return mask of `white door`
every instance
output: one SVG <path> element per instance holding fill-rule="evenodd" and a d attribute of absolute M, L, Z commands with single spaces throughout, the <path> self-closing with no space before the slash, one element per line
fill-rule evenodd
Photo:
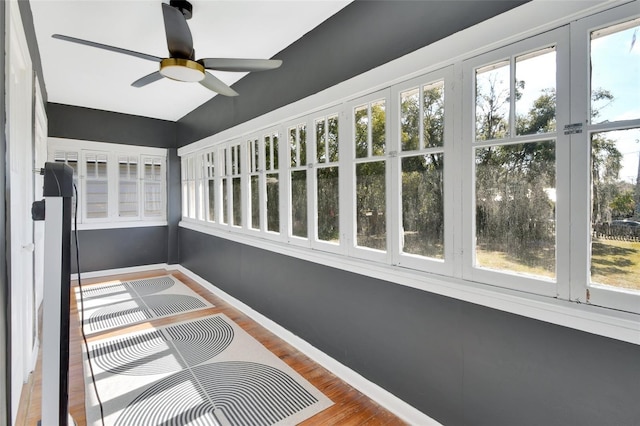
<path fill-rule="evenodd" d="M 35 82 L 35 89 L 34 122 L 35 126 L 34 131 L 34 168 L 38 170 L 44 168 L 44 165 L 47 160 L 47 118 L 44 104 L 38 80 L 36 77 Z M 44 221 L 34 221 L 34 243 L 35 247 L 34 256 L 34 260 L 35 308 L 34 313 L 37 317 L 37 312 L 43 299 L 44 263 Z M 42 175 L 38 174 L 34 174 L 34 196 L 35 200 L 43 200 L 43 186 L 44 180 Z"/>
<path fill-rule="evenodd" d="M 11 389 L 11 408 L 12 422 L 15 421 L 22 386 L 34 366 L 36 358 L 36 333 L 34 309 L 33 252 L 34 251 L 33 226 L 30 213 L 33 196 L 32 96 L 33 72 L 17 1 L 8 1 L 8 26 L 7 31 L 8 63 L 6 80 L 7 106 L 7 153 L 9 171 L 8 178 L 9 221 L 10 225 L 7 234 L 10 244 L 10 293 Z"/>

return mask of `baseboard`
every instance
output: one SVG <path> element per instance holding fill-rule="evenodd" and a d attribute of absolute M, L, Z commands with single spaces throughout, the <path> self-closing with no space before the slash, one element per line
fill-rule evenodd
<path fill-rule="evenodd" d="M 161 263 L 159 264 L 143 265 L 139 266 L 104 270 L 96 271 L 85 272 L 81 272 L 80 277 L 83 278 L 92 278 L 105 276 L 149 271 L 150 270 L 160 269 L 164 270 L 169 269 L 178 265 L 169 265 L 165 263 Z M 71 274 L 71 280 L 78 280 L 78 274 Z"/>
<path fill-rule="evenodd" d="M 181 265 L 170 265 L 170 269 L 178 270 L 197 282 L 208 290 L 248 316 L 273 333 L 346 382 L 408 423 L 414 425 L 437 426 L 441 424 L 389 392 L 323 352 L 245 304 Z"/>

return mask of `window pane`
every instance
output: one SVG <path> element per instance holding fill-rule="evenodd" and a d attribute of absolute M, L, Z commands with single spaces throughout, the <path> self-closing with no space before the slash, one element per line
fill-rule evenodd
<path fill-rule="evenodd" d="M 260 211 L 259 192 L 260 194 L 259 176 L 257 175 L 252 175 L 250 180 L 251 190 L 251 228 L 256 229 L 260 229 Z"/>
<path fill-rule="evenodd" d="M 338 134 L 339 128 L 339 121 L 337 116 L 333 116 L 328 118 L 327 141 L 328 145 L 329 159 L 330 162 L 337 162 L 339 159 L 339 152 L 338 148 L 339 146 Z"/>
<path fill-rule="evenodd" d="M 292 235 L 305 238 L 308 236 L 307 225 L 307 187 L 306 170 L 301 170 L 299 171 L 292 171 L 291 176 L 291 194 L 292 210 L 291 214 L 292 222 Z"/>
<path fill-rule="evenodd" d="M 556 131 L 556 121 L 555 116 L 556 104 L 555 93 L 556 59 L 555 48 L 549 48 L 515 58 L 516 59 L 516 133 L 522 135 L 552 132 Z"/>
<path fill-rule="evenodd" d="M 510 88 L 510 69 L 508 60 L 477 70 L 476 73 L 476 102 L 475 109 L 476 135 L 476 140 L 488 140 L 509 137 Z"/>
<path fill-rule="evenodd" d="M 222 181 L 222 223 L 227 224 L 229 223 L 228 210 L 228 184 L 229 178 L 224 178 Z"/>
<path fill-rule="evenodd" d="M 280 232 L 279 219 L 279 175 L 276 173 L 267 174 L 266 182 L 267 190 L 267 227 L 268 231 L 276 232 Z"/>
<path fill-rule="evenodd" d="M 327 149 L 326 140 L 326 124 L 324 119 L 316 121 L 316 161 L 320 163 L 327 163 L 326 147 Z"/>
<path fill-rule="evenodd" d="M 317 228 L 318 239 L 324 241 L 339 243 L 339 180 L 338 167 L 324 167 L 317 170 L 317 201 L 318 205 L 317 210 L 318 219 Z"/>
<path fill-rule="evenodd" d="M 145 182 L 144 203 L 144 217 L 159 217 L 163 215 L 162 209 L 163 203 L 162 184 L 157 182 Z"/>
<path fill-rule="evenodd" d="M 640 26 L 640 18 L 634 20 L 592 32 L 591 37 L 591 117 L 593 123 L 609 122 L 640 118 L 640 42 L 636 42 Z"/>
<path fill-rule="evenodd" d="M 439 147 L 444 145 L 444 82 L 442 81 L 423 87 L 423 146 L 427 148 L 434 147 Z"/>
<path fill-rule="evenodd" d="M 403 252 L 433 258 L 444 259 L 444 205 L 443 154 L 428 154 L 402 158 L 402 206 Z"/>
<path fill-rule="evenodd" d="M 385 101 L 379 101 L 372 104 L 371 108 L 372 124 L 372 155 L 377 156 L 384 156 L 386 152 L 386 116 Z"/>
<path fill-rule="evenodd" d="M 401 115 L 400 119 L 401 135 L 402 151 L 416 150 L 420 148 L 419 144 L 420 132 L 420 103 L 419 88 L 416 88 L 401 94 Z"/>
<path fill-rule="evenodd" d="M 385 215 L 386 211 L 385 206 L 386 195 L 385 186 L 385 161 L 378 161 L 356 164 L 356 209 L 357 231 L 357 245 L 380 250 L 386 250 L 386 220 Z"/>
<path fill-rule="evenodd" d="M 356 158 L 364 158 L 369 156 L 369 123 L 368 108 L 367 105 L 355 108 L 354 113 L 354 121 Z"/>
<path fill-rule="evenodd" d="M 591 282 L 640 291 L 640 129 L 616 131 L 593 134 L 591 140 L 592 210 L 591 221 L 593 229 L 591 251 Z"/>
<path fill-rule="evenodd" d="M 242 226 L 241 189 L 241 178 L 236 177 L 232 179 L 233 199 L 233 225 L 238 226 Z"/>
<path fill-rule="evenodd" d="M 208 182 L 208 220 L 214 223 L 215 219 L 215 182 L 213 179 L 209 179 Z"/>
<path fill-rule="evenodd" d="M 555 145 L 553 141 L 542 142 L 489 147 L 476 150 L 476 266 L 505 271 L 555 278 Z"/>

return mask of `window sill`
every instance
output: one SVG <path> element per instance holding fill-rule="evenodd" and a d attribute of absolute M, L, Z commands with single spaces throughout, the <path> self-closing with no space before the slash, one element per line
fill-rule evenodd
<path fill-rule="evenodd" d="M 383 280 L 479 305 L 586 332 L 635 344 L 640 346 L 640 316 L 611 309 L 517 291 L 450 277 L 446 277 L 396 266 L 377 263 L 283 243 L 249 236 L 216 227 L 193 222 L 181 221 L 179 225 L 184 228 L 308 261 Z"/>
<path fill-rule="evenodd" d="M 168 222 L 165 220 L 150 221 L 148 220 L 143 221 L 142 220 L 138 221 L 107 222 L 105 222 L 78 223 L 77 228 L 79 231 L 88 230 L 107 229 L 128 228 L 153 227 L 160 226 L 167 226 Z"/>

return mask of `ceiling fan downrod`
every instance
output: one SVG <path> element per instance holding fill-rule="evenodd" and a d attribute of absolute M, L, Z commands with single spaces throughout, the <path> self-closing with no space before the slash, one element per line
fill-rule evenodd
<path fill-rule="evenodd" d="M 186 0 L 170 0 L 170 1 L 169 5 L 179 10 L 184 16 L 186 20 L 191 19 L 193 12 L 193 8 L 190 2 Z"/>

